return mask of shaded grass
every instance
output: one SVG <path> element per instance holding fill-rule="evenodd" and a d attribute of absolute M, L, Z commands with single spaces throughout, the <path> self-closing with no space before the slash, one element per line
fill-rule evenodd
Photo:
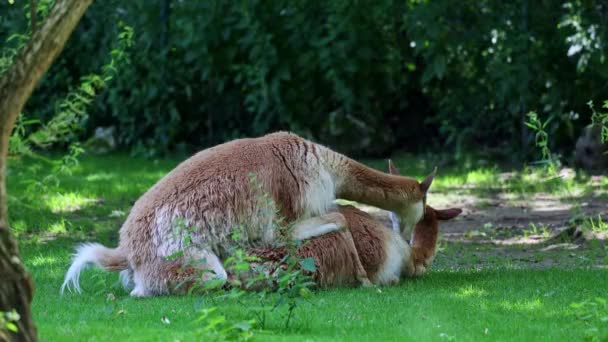
<path fill-rule="evenodd" d="M 39 164 L 35 161 L 24 159 L 11 160 L 8 181 L 8 188 L 11 225 L 17 235 L 25 233 L 46 232 L 78 234 L 82 237 L 87 233 L 111 230 L 116 230 L 124 218 L 119 212 L 127 213 L 134 201 L 159 179 L 179 163 L 178 159 L 155 161 L 131 158 L 127 155 L 118 154 L 101 157 L 91 156 L 83 157 L 80 164 L 74 168 L 72 175 L 59 175 L 60 184 L 58 189 L 51 188 L 41 193 L 26 191 L 25 182 L 45 175 L 44 170 L 36 171 L 31 166 Z M 61 230 L 60 225 L 68 226 Z"/>
<path fill-rule="evenodd" d="M 511 265 L 497 255 L 489 262 L 480 260 L 479 249 L 493 247 L 451 243 L 438 257 L 433 270 L 421 279 L 407 281 L 397 287 L 387 288 L 322 290 L 299 309 L 291 329 L 283 330 L 282 312 L 273 312 L 265 331 L 256 331 L 257 340 L 380 340 L 384 341 L 419 340 L 579 340 L 585 335 L 586 326 L 574 318 L 568 304 L 607 295 L 608 291 L 608 270 L 588 267 L 584 262 L 570 264 L 568 269 L 533 270 L 521 265 Z M 117 243 L 117 232 L 134 201 L 156 181 L 177 164 L 181 158 L 154 162 L 118 154 L 102 157 L 86 156 L 70 176 L 61 176 L 60 188 L 34 194 L 26 194 L 23 181 L 44 172 L 33 172 L 30 160 L 13 160 L 9 166 L 10 221 L 19 238 L 24 260 L 34 275 L 36 290 L 33 310 L 42 341 L 71 340 L 104 341 L 113 339 L 141 341 L 194 340 L 201 326 L 192 323 L 198 316 L 197 309 L 218 305 L 229 320 L 239 321 L 252 318 L 247 308 L 256 305 L 250 297 L 243 305 L 233 301 L 205 296 L 132 299 L 119 287 L 117 275 L 91 270 L 82 274 L 83 295 L 59 295 L 59 290 L 74 244 L 82 240 L 95 240 L 114 247 Z M 503 178 L 499 167 L 484 163 L 443 164 L 433 187 L 435 192 L 465 191 L 476 192 L 509 191 L 523 195 L 538 191 L 559 192 L 567 185 L 585 192 L 594 190 L 584 176 L 541 185 L 533 172 L 528 174 L 516 172 L 510 180 Z M 404 156 L 394 160 L 403 174 L 422 178 L 437 163 L 435 159 Z M 383 170 L 385 161 L 369 161 L 370 165 Z M 605 180 L 594 188 L 608 188 Z M 161 317 L 167 317 L 171 323 L 163 324 Z"/>
<path fill-rule="evenodd" d="M 590 177 L 582 171 L 569 175 L 556 176 L 548 175 L 538 168 L 526 167 L 522 169 L 518 166 L 490 162 L 472 155 L 468 155 L 459 160 L 448 159 L 443 155 L 432 155 L 416 156 L 408 154 L 402 154 L 393 159 L 401 174 L 411 176 L 421 180 L 438 165 L 438 173 L 430 192 L 438 192 L 457 191 L 470 194 L 484 195 L 491 193 L 500 192 L 523 196 L 535 193 L 547 193 L 567 197 L 589 195 L 595 190 L 605 194 L 608 193 L 608 181 L 604 178 L 596 184 L 589 183 Z M 370 160 L 365 163 L 384 172 L 387 168 L 385 160 Z"/>

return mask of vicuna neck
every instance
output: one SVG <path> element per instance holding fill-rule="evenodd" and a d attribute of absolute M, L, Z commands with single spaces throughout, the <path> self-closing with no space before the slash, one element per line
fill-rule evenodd
<path fill-rule="evenodd" d="M 336 197 L 343 199 L 350 200 L 378 207 L 387 210 L 398 210 L 405 198 L 412 198 L 412 194 L 415 192 L 414 187 L 418 186 L 418 182 L 413 179 L 405 177 L 392 175 L 380 172 L 344 156 L 340 155 L 332 165 L 334 179 L 336 186 Z"/>

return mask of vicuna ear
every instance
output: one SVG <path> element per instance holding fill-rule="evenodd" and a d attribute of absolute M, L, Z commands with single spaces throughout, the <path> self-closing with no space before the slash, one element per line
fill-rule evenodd
<path fill-rule="evenodd" d="M 458 208 L 449 208 L 451 209 L 436 210 L 435 208 L 436 217 L 440 220 L 449 220 L 457 216 L 462 213 L 462 209 Z"/>
<path fill-rule="evenodd" d="M 435 167 L 432 173 L 427 176 L 420 184 L 420 188 L 423 193 L 427 193 L 427 192 L 431 185 L 435 176 L 437 171 L 437 167 Z"/>
<path fill-rule="evenodd" d="M 388 165 L 389 173 L 393 175 L 399 175 L 399 171 L 398 170 L 394 165 L 391 159 L 388 159 Z"/>

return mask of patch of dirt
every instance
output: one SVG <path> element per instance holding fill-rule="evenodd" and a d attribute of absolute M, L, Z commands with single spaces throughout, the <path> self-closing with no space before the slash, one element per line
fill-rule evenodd
<path fill-rule="evenodd" d="M 608 222 L 608 197 L 593 195 L 571 199 L 549 194 L 533 194 L 525 196 L 518 196 L 501 192 L 474 193 L 455 189 L 453 191 L 429 195 L 428 203 L 437 208 L 457 207 L 463 209 L 463 213 L 454 220 L 442 222 L 440 226 L 440 247 L 434 268 L 477 268 L 506 266 L 536 268 L 559 267 L 567 268 L 584 266 L 595 267 L 604 267 L 608 262 L 608 233 L 602 232 L 584 231 L 582 223 L 585 219 L 601 217 L 604 222 Z M 361 206 L 362 209 L 369 212 L 390 227 L 388 213 L 373 207 Z"/>

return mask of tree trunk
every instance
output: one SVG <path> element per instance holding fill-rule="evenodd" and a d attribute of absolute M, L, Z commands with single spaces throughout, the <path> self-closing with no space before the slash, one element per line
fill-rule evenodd
<path fill-rule="evenodd" d="M 18 333 L 7 332 L 4 326 L 0 327 L 0 340 L 10 339 L 20 341 L 36 341 L 36 329 L 31 316 L 30 305 L 33 294 L 33 281 L 20 259 L 17 245 L 10 233 L 7 212 L 7 197 L 5 181 L 5 176 L 9 139 L 17 117 L 34 88 L 62 49 L 69 36 L 93 0 L 57 0 L 43 25 L 34 32 L 30 40 L 15 60 L 13 64 L 0 80 L 0 266 L 0 312 L 6 312 L 14 309 L 20 314 L 20 319 L 16 324 L 18 328 Z"/>

